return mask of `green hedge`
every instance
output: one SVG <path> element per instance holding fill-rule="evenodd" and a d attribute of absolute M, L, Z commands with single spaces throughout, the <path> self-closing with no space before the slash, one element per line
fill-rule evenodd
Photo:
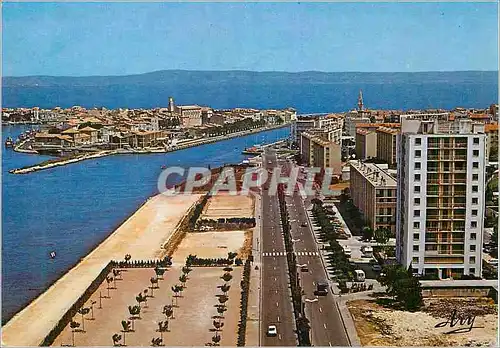
<path fill-rule="evenodd" d="M 246 327 L 248 311 L 248 302 L 250 281 L 251 261 L 247 259 L 244 266 L 243 279 L 240 284 L 241 286 L 240 312 L 240 321 L 238 327 L 238 333 L 237 346 L 245 346 Z"/>

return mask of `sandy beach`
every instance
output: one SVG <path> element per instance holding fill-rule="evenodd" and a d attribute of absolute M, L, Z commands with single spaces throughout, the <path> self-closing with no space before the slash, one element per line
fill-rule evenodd
<path fill-rule="evenodd" d="M 63 276 L 46 291 L 11 319 L 2 329 L 2 345 L 17 346 L 38 346 L 63 315 L 83 293 L 88 286 L 97 276 L 110 260 L 122 260 L 127 253 L 132 255 L 132 259 L 151 259 L 159 257 L 161 245 L 166 241 L 179 222 L 192 205 L 199 199 L 200 195 L 181 195 L 170 197 L 158 195 L 152 198 L 104 241 L 78 264 Z"/>

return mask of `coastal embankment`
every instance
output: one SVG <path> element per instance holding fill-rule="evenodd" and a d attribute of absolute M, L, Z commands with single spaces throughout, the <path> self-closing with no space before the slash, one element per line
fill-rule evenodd
<path fill-rule="evenodd" d="M 162 246 L 176 229 L 182 219 L 189 210 L 199 199 L 202 195 L 180 195 L 168 197 L 163 195 L 157 195 L 150 199 L 107 238 L 70 270 L 58 280 L 42 294 L 12 318 L 2 329 L 2 345 L 13 346 L 39 346 L 46 336 L 57 324 L 60 319 L 80 297 L 111 260 L 122 260 L 126 254 L 130 254 L 133 260 L 138 259 L 152 259 L 159 258 L 162 253 Z M 30 330 L 25 329 L 27 324 Z"/>
<path fill-rule="evenodd" d="M 90 159 L 119 154 L 140 154 L 167 153 L 177 151 L 193 147 L 217 142 L 233 138 L 240 137 L 262 132 L 286 127 L 290 125 L 290 123 L 283 123 L 285 124 L 276 125 L 233 133 L 214 137 L 189 140 L 181 143 L 181 144 L 167 148 L 124 149 L 121 149 L 109 151 L 100 151 L 95 153 L 78 155 L 67 157 L 63 157 L 45 162 L 22 168 L 9 170 L 9 173 L 14 174 L 28 174 L 38 171 L 66 165 Z M 19 151 L 16 147 L 15 151 L 22 152 L 26 152 L 26 150 Z M 30 151 L 29 153 L 34 153 Z"/>

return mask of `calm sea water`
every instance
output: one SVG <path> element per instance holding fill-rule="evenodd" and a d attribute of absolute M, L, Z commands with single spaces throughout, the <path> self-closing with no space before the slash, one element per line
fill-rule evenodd
<path fill-rule="evenodd" d="M 9 318 L 42 292 L 96 245 L 106 238 L 119 224 L 131 214 L 149 197 L 157 192 L 157 179 L 163 165 L 187 167 L 192 166 L 217 166 L 227 163 L 238 163 L 248 157 L 241 154 L 242 149 L 258 143 L 277 141 L 290 135 L 288 127 L 166 154 L 134 155 L 123 155 L 107 157 L 25 175 L 12 175 L 8 170 L 39 162 L 50 157 L 17 153 L 5 148 L 2 153 L 2 321 Z M 2 144 L 8 136 L 15 137 L 29 127 L 23 126 L 5 126 L 2 131 Z M 58 254 L 54 260 L 50 259 L 49 254 L 53 249 Z"/>
<path fill-rule="evenodd" d="M 171 86 L 170 87 L 151 85 L 146 88 L 134 85 L 93 86 L 43 87 L 3 87 L 3 102 L 5 107 L 22 107 L 37 106 L 49 108 L 56 106 L 67 107 L 78 105 L 88 107 L 127 108 L 149 108 L 167 105 L 169 95 L 176 96 L 176 104 L 191 104 L 208 105 L 214 108 L 248 107 L 253 108 L 279 108 L 294 107 L 301 113 L 326 112 L 341 112 L 355 108 L 359 91 L 363 90 L 365 106 L 374 109 L 414 109 L 437 108 L 451 109 L 458 106 L 484 108 L 498 100 L 498 80 L 494 78 L 491 82 L 473 83 L 422 83 L 417 80 L 410 83 L 380 83 L 376 84 L 360 83 L 318 83 L 312 82 L 300 84 L 274 83 L 251 84 L 223 83 L 216 85 L 205 85 L 201 83 Z"/>

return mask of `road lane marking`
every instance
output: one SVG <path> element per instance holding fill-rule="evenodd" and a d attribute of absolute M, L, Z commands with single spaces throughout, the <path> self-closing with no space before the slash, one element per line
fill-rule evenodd
<path fill-rule="evenodd" d="M 277 318 L 277 322 L 280 322 L 280 317 L 278 316 Z"/>
<path fill-rule="evenodd" d="M 276 301 L 276 306 L 279 307 L 279 303 L 277 302 Z"/>
<path fill-rule="evenodd" d="M 319 306 L 319 311 L 322 312 L 322 308 L 320 307 Z"/>
<path fill-rule="evenodd" d="M 278 338 L 279 336 L 279 340 L 283 339 L 281 338 L 281 334 L 279 334 Z"/>

